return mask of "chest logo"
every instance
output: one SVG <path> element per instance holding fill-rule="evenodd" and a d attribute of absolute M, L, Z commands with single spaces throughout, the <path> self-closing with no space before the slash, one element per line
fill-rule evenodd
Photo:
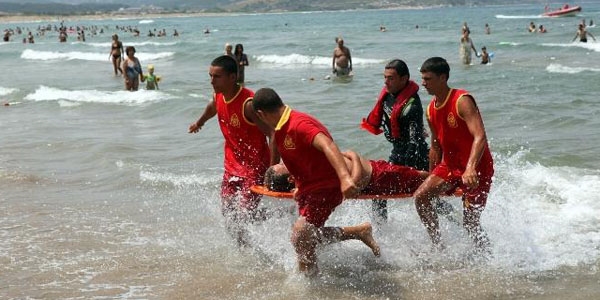
<path fill-rule="evenodd" d="M 285 149 L 291 150 L 296 148 L 295 144 L 292 138 L 288 135 L 286 135 L 284 141 L 283 145 Z"/>
<path fill-rule="evenodd" d="M 232 114 L 229 122 L 231 126 L 238 128 L 240 127 L 240 121 L 238 116 L 236 115 L 238 114 Z"/>
<path fill-rule="evenodd" d="M 450 112 L 447 117 L 447 122 L 449 127 L 452 128 L 457 128 L 458 126 L 457 121 L 455 115 L 451 112 Z"/>

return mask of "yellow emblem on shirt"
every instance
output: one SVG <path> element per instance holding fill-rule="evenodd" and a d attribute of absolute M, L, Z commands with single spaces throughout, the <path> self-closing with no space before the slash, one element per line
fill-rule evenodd
<path fill-rule="evenodd" d="M 286 135 L 283 144 L 285 149 L 289 150 L 296 149 L 295 144 L 292 138 L 288 135 Z"/>
<path fill-rule="evenodd" d="M 231 115 L 230 121 L 230 125 L 234 127 L 239 128 L 240 126 L 240 121 L 238 116 L 235 113 Z"/>
<path fill-rule="evenodd" d="M 457 128 L 458 126 L 456 119 L 456 118 L 452 112 L 450 112 L 447 117 L 447 122 L 450 128 Z"/>

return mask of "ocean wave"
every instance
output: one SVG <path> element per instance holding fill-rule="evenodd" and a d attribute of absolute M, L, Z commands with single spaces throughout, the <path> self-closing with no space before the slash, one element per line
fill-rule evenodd
<path fill-rule="evenodd" d="M 579 67 L 571 67 L 565 66 L 558 64 L 551 64 L 546 67 L 546 71 L 550 73 L 558 73 L 571 74 L 575 74 L 583 72 L 600 72 L 600 68 Z"/>
<path fill-rule="evenodd" d="M 535 19 L 544 18 L 544 16 L 540 15 L 500 15 L 502 14 L 494 16 L 498 19 Z"/>
<path fill-rule="evenodd" d="M 163 42 L 149 41 L 145 41 L 143 42 L 127 42 L 124 46 L 124 47 L 129 46 L 136 46 L 134 47 L 143 46 L 174 46 L 178 44 L 180 42 Z M 108 49 L 112 46 L 112 42 L 105 42 L 103 43 L 86 43 L 86 45 L 94 47 L 102 48 L 106 48 Z"/>
<path fill-rule="evenodd" d="M 582 48 L 594 51 L 595 52 L 600 52 L 600 43 L 589 43 L 573 42 L 571 43 L 543 43 L 542 46 L 551 47 L 571 47 Z"/>
<path fill-rule="evenodd" d="M 332 59 L 331 57 L 317 56 L 311 56 L 293 53 L 288 55 L 260 55 L 254 56 L 254 59 L 259 62 L 269 64 L 275 64 L 279 66 L 300 65 L 330 66 L 331 66 Z M 352 61 L 353 65 L 359 65 L 380 64 L 386 60 L 378 59 L 366 59 L 353 57 Z"/>
<path fill-rule="evenodd" d="M 141 20 L 137 23 L 142 24 L 147 24 L 154 23 L 154 20 Z"/>
<path fill-rule="evenodd" d="M 22 52 L 21 57 L 22 59 L 31 60 L 40 60 L 44 61 L 59 60 L 74 60 L 97 61 L 107 61 L 108 57 L 108 53 L 84 52 L 77 51 L 65 52 L 46 51 L 42 51 L 27 49 Z M 158 60 L 174 56 L 175 52 L 169 52 L 149 53 L 139 52 L 135 54 L 141 61 Z"/>
<path fill-rule="evenodd" d="M 12 93 L 18 91 L 18 90 L 19 89 L 11 88 L 0 87 L 0 96 L 4 96 Z"/>
<path fill-rule="evenodd" d="M 175 98 L 175 97 L 160 91 L 153 91 L 141 90 L 136 92 L 122 91 L 109 91 L 87 90 L 66 90 L 44 86 L 40 86 L 36 91 L 25 96 L 24 100 L 35 101 L 59 101 L 60 106 L 70 106 L 65 101 L 80 103 L 101 103 L 114 104 L 137 105 L 146 103 L 157 102 Z"/>

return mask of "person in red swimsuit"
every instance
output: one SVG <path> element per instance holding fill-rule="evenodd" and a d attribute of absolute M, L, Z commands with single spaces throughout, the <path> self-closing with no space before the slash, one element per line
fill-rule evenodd
<path fill-rule="evenodd" d="M 235 237 L 240 245 L 247 244 L 244 224 L 256 217 L 257 207 L 261 199 L 259 195 L 251 192 L 250 187 L 262 183 L 263 174 L 272 161 L 280 160 L 272 156 L 266 139 L 272 135 L 272 130 L 258 119 L 252 108 L 253 91 L 237 85 L 237 63 L 234 58 L 224 55 L 213 60 L 209 69 L 209 74 L 214 91 L 213 98 L 208 104 L 200 118 L 189 126 L 189 133 L 197 133 L 207 121 L 217 115 L 220 128 L 225 140 L 224 147 L 224 173 L 221 185 L 221 206 L 222 212 L 226 219 L 228 229 Z"/>
<path fill-rule="evenodd" d="M 376 256 L 380 256 L 380 249 L 373 237 L 371 224 L 367 222 L 359 225 L 343 227 L 324 227 L 325 222 L 336 207 L 341 204 L 344 197 L 354 197 L 359 191 L 344 161 L 344 157 L 335 143 L 327 129 L 315 118 L 307 114 L 296 111 L 285 105 L 274 90 L 264 87 L 256 92 L 253 102 L 253 107 L 258 117 L 274 130 L 274 142 L 283 162 L 294 178 L 297 188 L 294 196 L 299 212 L 299 216 L 292 228 L 292 243 L 296 251 L 299 271 L 309 276 L 313 276 L 318 273 L 316 249 L 317 244 L 333 243 L 351 239 L 360 240 L 368 246 Z"/>
<path fill-rule="evenodd" d="M 449 76 L 450 68 L 446 60 L 440 57 L 433 57 L 426 60 L 422 65 L 420 70 L 423 86 L 433 97 L 426 111 L 431 133 L 430 166 L 430 175 L 415 193 L 416 209 L 433 243 L 443 249 L 441 242 L 437 215 L 432 206 L 431 201 L 435 195 L 445 192 L 450 192 L 458 188 L 463 189 L 463 226 L 475 243 L 478 249 L 489 251 L 489 240 L 480 225 L 480 217 L 485 207 L 494 172 L 493 161 L 489 147 L 482 118 L 474 98 L 467 91 L 450 88 L 447 83 Z"/>
<path fill-rule="evenodd" d="M 360 194 L 371 195 L 389 195 L 408 194 L 412 193 L 416 190 L 429 174 L 427 171 L 421 171 L 409 166 L 398 165 L 382 160 L 369 160 L 352 151 L 346 151 L 342 153 L 347 167 L 350 170 L 352 179 L 360 191 Z M 284 164 L 280 163 L 269 167 L 265 173 L 264 185 L 270 190 L 285 192 L 289 192 L 294 188 L 293 179 Z"/>

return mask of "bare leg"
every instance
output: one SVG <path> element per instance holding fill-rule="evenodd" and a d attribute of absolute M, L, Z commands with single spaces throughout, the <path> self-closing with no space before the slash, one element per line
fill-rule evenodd
<path fill-rule="evenodd" d="M 222 198 L 222 203 L 221 207 L 222 213 L 225 218 L 226 226 L 228 232 L 236 241 L 239 247 L 244 247 L 249 246 L 248 233 L 246 228 L 249 222 L 249 213 L 237 206 L 237 199 L 233 198 Z"/>
<path fill-rule="evenodd" d="M 483 229 L 480 224 L 480 216 L 484 209 L 466 209 L 466 207 L 463 211 L 463 226 L 467 231 L 469 235 L 475 244 L 476 248 L 483 251 L 489 251 L 490 243 L 486 233 Z"/>
<path fill-rule="evenodd" d="M 318 272 L 318 268 L 316 258 L 317 232 L 317 228 L 313 225 L 307 222 L 304 217 L 299 217 L 293 226 L 292 230 L 291 241 L 296 251 L 299 271 L 309 276 L 315 276 Z"/>
<path fill-rule="evenodd" d="M 439 225 L 436 211 L 434 209 L 431 201 L 443 191 L 447 190 L 450 186 L 442 179 L 434 175 L 430 175 L 417 190 L 415 193 L 415 203 L 418 214 L 428 233 L 432 241 L 436 246 L 440 245 L 441 237 L 439 229 Z"/>

